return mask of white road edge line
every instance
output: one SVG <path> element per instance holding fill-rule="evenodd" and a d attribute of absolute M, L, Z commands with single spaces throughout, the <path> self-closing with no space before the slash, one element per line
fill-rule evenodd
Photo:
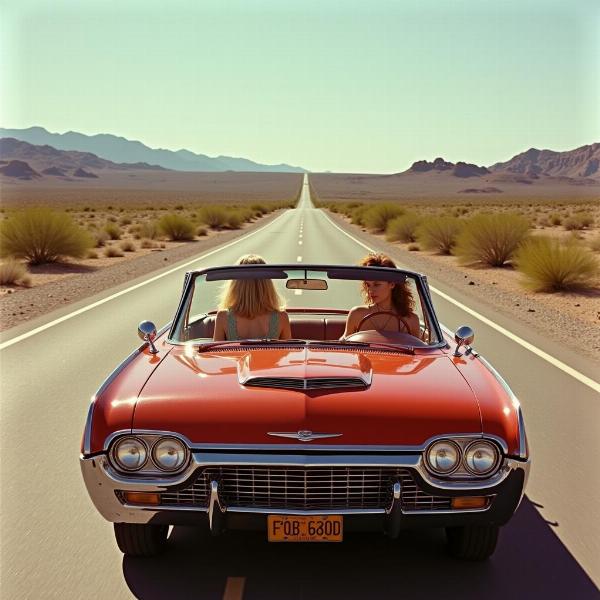
<path fill-rule="evenodd" d="M 235 239 L 185 263 L 137 284 L 83 307 L 45 324 L 0 344 L 0 350 L 2 350 L 39 333 L 112 300 L 160 279 L 208 257 L 238 243 L 242 240 L 252 236 L 272 225 L 287 213 L 283 213 L 264 226 Z"/>
<path fill-rule="evenodd" d="M 452 304 L 453 304 L 510 339 L 538 356 L 550 364 L 561 370 L 595 391 L 600 393 L 600 384 L 554 357 L 489 319 L 476 311 L 461 303 L 445 293 L 430 285 L 431 291 Z M 331 220 L 322 210 L 321 214 L 336 228 L 353 241 L 370 252 L 374 252 L 374 249 L 368 246 L 344 230 Z"/>

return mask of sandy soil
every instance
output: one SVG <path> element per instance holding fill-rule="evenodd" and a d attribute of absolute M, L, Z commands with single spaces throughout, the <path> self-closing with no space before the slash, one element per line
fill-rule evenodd
<path fill-rule="evenodd" d="M 408 251 L 408 244 L 386 242 L 384 235 L 374 235 L 350 223 L 348 218 L 327 212 L 329 216 L 366 242 L 386 249 L 389 254 L 408 267 L 427 274 L 431 277 L 463 292 L 467 291 L 479 300 L 489 304 L 493 311 L 500 311 L 534 327 L 549 337 L 600 362 L 600 278 L 594 288 L 585 292 L 536 293 L 527 291 L 521 284 L 521 274 L 510 268 L 484 268 L 460 266 L 454 256 L 443 256 L 425 251 Z"/>

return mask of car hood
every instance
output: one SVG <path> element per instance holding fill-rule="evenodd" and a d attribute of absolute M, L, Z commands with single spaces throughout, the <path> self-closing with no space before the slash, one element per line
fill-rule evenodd
<path fill-rule="evenodd" d="M 269 433 L 294 433 L 302 430 L 342 435 L 318 440 L 318 444 L 420 445 L 432 436 L 449 433 L 481 433 L 481 421 L 478 403 L 472 391 L 447 355 L 439 351 L 412 355 L 390 352 L 274 348 L 243 350 L 220 349 L 201 353 L 192 347 L 176 347 L 158 366 L 143 388 L 136 403 L 132 425 L 134 429 L 153 429 L 183 433 L 195 446 L 205 444 L 298 444 L 298 440 L 269 435 Z M 278 379 L 334 378 L 344 384 L 344 379 L 362 380 L 364 385 L 350 388 L 298 389 L 246 386 L 254 377 L 266 377 L 277 383 Z"/>

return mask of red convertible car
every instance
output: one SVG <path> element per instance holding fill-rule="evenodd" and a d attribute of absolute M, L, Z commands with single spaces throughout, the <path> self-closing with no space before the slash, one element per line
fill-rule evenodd
<path fill-rule="evenodd" d="M 295 264 L 291 265 L 244 265 L 203 269 L 187 273 L 179 306 L 172 323 L 157 332 L 152 322 L 141 322 L 138 333 L 145 341 L 113 371 L 92 399 L 83 436 L 80 461 L 84 480 L 93 503 L 104 518 L 113 523 L 118 546 L 126 555 L 151 556 L 164 549 L 170 525 L 197 525 L 217 534 L 227 529 L 263 529 L 271 542 L 340 541 L 350 531 L 378 531 L 394 539 L 406 528 L 445 528 L 450 554 L 460 558 L 482 561 L 494 552 L 500 528 L 512 517 L 523 495 L 530 459 L 520 404 L 500 375 L 471 348 L 473 332 L 461 326 L 454 336 L 441 328 L 435 314 L 425 275 L 391 268 Z M 240 279 L 271 280 L 285 301 L 293 339 L 248 339 L 212 341 L 218 297 L 225 284 Z M 374 280 L 402 284 L 413 296 L 418 332 L 377 330 L 362 322 L 357 332 L 343 337 L 349 308 L 361 304 L 361 283 Z"/>

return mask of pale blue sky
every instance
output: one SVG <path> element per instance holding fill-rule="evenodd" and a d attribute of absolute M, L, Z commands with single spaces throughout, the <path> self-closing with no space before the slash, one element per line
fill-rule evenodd
<path fill-rule="evenodd" d="M 494 0 L 332 1 L 238 0 L 192 1 L 118 0 L 4 0 L 0 2 L 0 126 L 9 127 L 42 126 L 53 132 L 111 133 L 142 141 L 151 147 L 184 148 L 210 155 L 227 154 L 269 163 L 285 162 L 316 170 L 367 172 L 395 172 L 407 169 L 414 160 L 441 157 L 490 165 L 531 147 L 565 150 L 600 140 L 600 3 L 596 0 Z"/>

